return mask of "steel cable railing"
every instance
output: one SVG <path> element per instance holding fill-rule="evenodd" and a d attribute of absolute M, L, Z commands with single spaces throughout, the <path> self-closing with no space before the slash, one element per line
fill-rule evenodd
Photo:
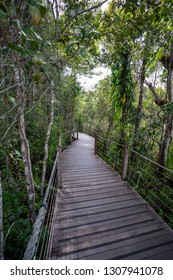
<path fill-rule="evenodd" d="M 143 197 L 162 218 L 167 222 L 169 226 L 173 227 L 173 171 L 165 167 L 160 165 L 154 161 L 146 157 L 135 151 L 126 145 L 126 150 L 121 143 L 114 142 L 97 135 L 97 154 L 101 157 L 115 170 L 121 175 L 122 179 L 124 179 Z"/>
<path fill-rule="evenodd" d="M 97 135 L 98 139 L 98 147 L 97 151 L 99 156 L 105 160 L 111 167 L 119 173 L 121 174 L 122 167 L 123 163 L 123 152 L 124 146 L 121 144 L 114 141 L 111 141 L 102 137 L 99 135 Z"/>
<path fill-rule="evenodd" d="M 74 135 L 74 131 L 70 130 L 61 134 L 59 141 L 56 157 L 48 184 L 44 198 L 40 209 L 35 222 L 33 226 L 33 231 L 24 254 L 24 258 L 22 258 L 26 260 L 33 259 L 49 259 L 53 233 L 54 216 L 54 212 L 57 195 L 58 187 L 59 189 L 62 185 L 61 163 L 62 149 L 64 149 L 73 141 Z M 76 138 L 78 138 L 78 132 L 76 132 Z"/>
<path fill-rule="evenodd" d="M 129 148 L 129 159 L 127 175 L 126 179 L 135 190 L 144 197 L 159 215 L 173 228 L 173 188 L 172 190 L 173 184 L 173 171 L 165 167 L 160 165 L 154 161 L 149 159 L 135 151 Z"/>

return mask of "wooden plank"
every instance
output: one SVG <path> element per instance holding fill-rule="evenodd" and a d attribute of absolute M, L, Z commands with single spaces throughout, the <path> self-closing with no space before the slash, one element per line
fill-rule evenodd
<path fill-rule="evenodd" d="M 101 168 L 97 169 L 93 169 L 85 170 L 87 169 L 78 170 L 80 169 L 75 170 L 75 173 L 74 170 L 70 170 L 65 172 L 66 171 L 63 171 L 63 175 L 68 178 L 69 177 L 73 176 L 80 177 L 81 175 L 81 174 L 85 176 L 89 176 L 95 174 L 110 174 L 110 175 L 115 174 L 111 172 L 113 171 L 109 169 L 107 170 L 105 170 L 105 168 Z"/>
<path fill-rule="evenodd" d="M 145 245 L 147 241 L 153 242 L 152 241 L 157 239 L 157 244 L 161 242 L 164 242 L 164 238 L 168 243 L 169 235 L 164 234 L 162 231 L 152 232 L 144 235 L 136 236 L 122 240 L 121 237 L 118 241 L 116 238 L 115 240 L 113 236 L 109 237 L 109 243 L 105 238 L 104 242 L 106 243 L 99 243 L 95 240 L 96 241 L 95 245 L 89 241 L 82 245 L 84 246 L 76 246 L 79 244 L 74 244 L 74 245 L 70 243 L 67 247 L 63 246 L 59 248 L 61 251 L 61 255 L 62 255 L 67 259 L 68 259 L 68 255 L 72 253 L 76 253 L 79 259 L 88 258 L 95 259 L 99 259 L 97 256 L 105 252 L 109 258 L 110 254 L 109 250 L 110 251 L 115 250 L 117 253 L 116 257 L 123 253 L 123 247 L 130 247 L 131 245 L 132 251 L 128 254 L 133 253 L 133 252 L 135 244 L 140 243 L 144 243 Z M 114 251 L 113 255 L 114 257 L 116 253 Z M 118 248 L 122 248 L 119 250 L 118 252 Z M 103 259 L 105 259 L 106 255 L 105 255 Z M 172 247 L 173 249 L 173 244 Z"/>
<path fill-rule="evenodd" d="M 113 210 L 127 209 L 128 207 L 129 211 L 131 207 L 136 206 L 142 205 L 146 204 L 142 201 L 137 200 L 139 199 L 136 199 L 129 201 L 124 204 L 120 203 L 108 204 L 105 209 L 105 205 L 90 208 L 85 208 L 79 211 L 76 209 L 70 210 L 65 208 L 65 204 L 62 210 L 61 217 L 66 217 L 68 216 L 69 218 L 76 217 L 81 217 L 81 216 L 85 217 L 86 213 L 88 215 L 93 215 L 96 213 L 105 213 L 103 212 L 115 209 Z"/>
<path fill-rule="evenodd" d="M 148 253 L 147 256 L 145 252 L 145 256 L 144 256 L 140 259 L 145 259 L 147 257 L 148 260 L 173 260 L 172 249 L 173 248 L 169 248 L 168 250 L 167 246 L 162 246 L 162 253 L 159 252 L 161 251 L 157 249 L 159 248 L 157 248 L 153 250 L 149 251 L 149 253 L 147 252 Z M 140 256 L 138 253 L 138 257 Z"/>
<path fill-rule="evenodd" d="M 86 226 L 79 226 L 76 228 L 72 228 L 68 229 L 66 228 L 62 228 L 61 231 L 62 237 L 59 239 L 61 240 L 75 237 L 79 237 L 79 236 L 92 234 L 97 233 L 104 231 L 108 231 L 107 232 L 112 229 L 122 228 L 128 226 L 133 225 L 140 224 L 144 222 L 150 221 L 154 221 L 155 220 L 151 217 L 145 214 L 145 216 L 143 213 L 143 215 L 135 219 L 130 217 L 127 219 L 123 219 L 114 223 L 110 220 L 103 222 L 99 223 L 91 224 L 89 228 L 86 224 Z"/>
<path fill-rule="evenodd" d="M 161 255 L 162 253 L 162 245 L 166 245 L 168 251 L 171 246 L 172 250 L 173 250 L 173 241 L 169 239 L 169 235 L 166 236 L 156 237 L 155 237 L 137 243 L 135 242 L 131 244 L 127 243 L 126 246 L 121 247 L 122 243 L 121 242 L 117 244 L 115 243 L 108 247 L 106 248 L 110 248 L 112 249 L 108 250 L 105 248 L 104 252 L 102 247 L 99 247 L 100 250 L 97 250 L 97 253 L 93 252 L 96 250 L 90 251 L 92 250 L 89 251 L 87 256 L 86 257 L 86 253 L 82 255 L 82 251 L 80 254 L 78 251 L 77 255 L 79 259 L 96 260 L 101 260 L 108 259 L 106 260 L 131 259 L 137 259 L 136 257 L 134 258 L 135 254 L 141 250 L 140 254 L 141 252 L 140 258 L 145 257 L 145 252 L 149 250 L 152 250 L 156 248 L 160 248 L 158 249 Z M 172 258 L 173 256 L 173 251 L 172 252 Z"/>
<path fill-rule="evenodd" d="M 129 194 L 127 195 L 116 197 L 106 198 L 98 200 L 94 200 L 86 202 L 77 202 L 77 200 L 74 204 L 73 202 L 67 204 L 64 200 L 64 203 L 67 211 L 68 210 L 77 210 L 87 208 L 97 207 L 100 206 L 104 206 L 106 210 L 106 206 L 110 204 L 121 203 L 125 205 L 128 202 L 132 200 L 134 201 L 139 199 L 138 198 L 138 197 L 133 194 Z"/>
<path fill-rule="evenodd" d="M 135 213 L 132 215 L 127 215 L 119 217 L 113 217 L 111 218 L 107 216 L 104 219 L 100 220 L 99 219 L 94 222 L 89 222 L 89 221 L 84 224 L 78 224 L 78 227 L 76 227 L 76 222 L 70 226 L 69 225 L 66 220 L 63 224 L 62 222 L 62 229 L 66 230 L 67 234 L 69 232 L 76 232 L 76 230 L 80 231 L 81 235 L 83 230 L 87 235 L 87 232 L 88 228 L 96 227 L 97 226 L 104 227 L 105 230 L 105 226 L 106 224 L 109 228 L 109 224 L 112 224 L 114 229 L 114 227 L 115 223 L 117 227 L 120 226 L 118 227 L 124 226 L 124 224 L 123 222 L 127 223 L 127 221 L 133 224 L 135 219 L 135 223 L 139 222 L 137 221 L 141 222 L 144 220 L 146 220 L 146 216 L 149 220 L 153 219 L 153 217 L 148 217 L 148 213 L 147 212 L 144 212 L 140 213 Z M 88 227 L 89 223 L 91 225 Z M 86 231 L 84 230 L 87 229 Z"/>
<path fill-rule="evenodd" d="M 58 251 L 60 247 L 61 248 L 61 252 L 65 254 L 69 253 L 72 251 L 76 251 L 87 250 L 93 248 L 95 248 L 101 246 L 105 246 L 109 244 L 122 242 L 126 241 L 131 242 L 136 242 L 136 237 L 139 240 L 150 239 L 148 238 L 160 236 L 166 235 L 165 234 L 163 229 L 153 229 L 152 225 L 148 227 L 140 228 L 137 232 L 135 228 L 135 230 L 131 230 L 126 232 L 120 233 L 113 232 L 112 234 L 108 234 L 104 236 L 100 236 L 100 238 L 95 238 L 95 236 L 93 236 L 89 239 L 84 240 L 83 242 L 79 242 L 78 239 L 73 239 L 69 241 L 70 240 L 65 240 L 59 243 Z M 55 243 L 55 247 L 52 248 L 52 250 L 56 251 L 57 247 Z M 70 249 L 69 245 L 70 243 L 71 247 Z"/>
<path fill-rule="evenodd" d="M 82 197 L 93 195 L 93 196 L 99 194 L 103 194 L 112 192 L 113 193 L 117 193 L 125 191 L 132 192 L 132 190 L 128 190 L 126 189 L 128 188 L 123 185 L 119 185 L 115 187 L 109 186 L 101 186 L 97 188 L 93 187 L 94 188 L 88 187 L 82 187 L 82 191 L 80 186 L 80 188 L 75 188 L 71 189 L 71 188 L 66 189 L 68 188 L 63 189 L 64 198 L 68 198 L 68 196 Z"/>
<path fill-rule="evenodd" d="M 75 194 L 71 195 L 73 194 L 70 193 L 64 197 L 64 202 L 68 204 L 73 203 L 77 203 L 79 200 L 80 197 L 80 203 L 83 202 L 90 202 L 94 200 L 94 201 L 102 199 L 104 199 L 104 200 L 108 198 L 116 197 L 117 199 L 121 196 L 123 196 L 123 197 L 127 195 L 129 196 L 131 193 L 134 197 L 134 193 L 127 190 L 118 190 L 120 191 L 113 190 L 115 191 L 111 191 L 102 193 L 96 193 L 88 195 L 88 194 L 80 196 L 78 196 Z"/>
<path fill-rule="evenodd" d="M 63 178 L 63 184 L 64 186 L 70 183 L 70 186 L 76 185 L 76 183 L 79 184 L 87 183 L 88 185 L 92 185 L 90 184 L 94 183 L 98 184 L 98 182 L 102 183 L 107 182 L 117 182 L 115 177 L 113 177 L 109 179 L 108 178 L 110 177 L 104 177 L 100 178 L 87 178 L 89 179 L 85 178 L 83 179 L 81 178 L 80 180 L 76 180 L 76 181 L 72 179 L 72 181 L 71 182 L 67 181 Z"/>
<path fill-rule="evenodd" d="M 164 253 L 168 253 L 169 251 L 169 259 L 173 260 L 173 247 L 171 242 L 171 245 L 168 241 L 168 244 L 159 244 L 158 246 L 154 247 L 153 248 L 151 243 L 151 247 L 146 248 L 146 250 L 141 251 L 143 252 L 135 253 L 134 251 L 134 253 L 127 256 L 127 255 L 121 258 L 123 260 L 128 260 L 141 259 L 139 260 L 146 259 L 144 260 L 148 259 L 159 260 L 159 259 L 164 260 Z M 153 255 L 156 255 L 157 253 L 157 258 Z M 166 258 L 167 260 L 168 258 L 168 254 Z"/>
<path fill-rule="evenodd" d="M 64 184 L 64 186 L 63 190 L 66 191 L 66 190 L 69 191 L 74 192 L 78 191 L 78 192 L 82 193 L 86 190 L 97 190 L 106 189 L 110 187 L 113 188 L 118 189 L 127 189 L 127 186 L 125 185 L 120 181 L 114 182 L 114 181 L 112 182 L 106 182 L 102 183 L 98 182 L 90 184 L 86 183 L 79 184 L 77 183 L 73 186 L 70 184 Z"/>
<path fill-rule="evenodd" d="M 89 171 L 84 169 L 83 168 L 80 172 L 79 169 L 73 170 L 74 171 L 70 170 L 69 172 L 63 172 L 63 175 L 68 178 L 70 178 L 72 176 L 77 178 L 81 176 L 81 175 L 87 177 L 85 176 L 89 177 L 95 175 L 107 175 L 107 174 L 111 176 L 120 176 L 116 173 L 113 173 L 112 170 L 106 170 L 103 168 L 104 169 L 99 169 L 95 170 L 93 169 Z"/>
<path fill-rule="evenodd" d="M 61 218 L 66 224 L 66 226 L 72 226 L 77 225 L 75 226 L 86 224 L 93 223 L 97 221 L 102 221 L 108 218 L 114 218 L 127 217 L 132 216 L 139 213 L 146 213 L 147 211 L 145 207 L 137 206 L 139 207 L 131 207 L 130 212 L 129 209 L 130 208 L 118 210 L 112 210 L 106 211 L 103 213 L 96 213 L 93 215 L 85 215 L 85 219 L 82 215 L 82 217 L 69 218 L 68 215 L 65 219 L 65 217 Z M 55 218 L 55 223 L 61 219 L 59 218 L 61 217 L 57 216 L 57 221 Z"/>
<path fill-rule="evenodd" d="M 105 180 L 104 182 L 101 180 L 97 180 L 89 182 L 85 181 L 86 182 L 78 182 L 80 181 L 73 183 L 67 183 L 63 182 L 64 189 L 65 188 L 71 187 L 71 188 L 79 186 L 79 187 L 84 186 L 91 186 L 89 187 L 96 186 L 102 184 L 102 185 L 107 184 L 112 184 L 116 183 L 121 182 L 121 181 L 114 179 L 110 179 L 112 180 Z"/>
<path fill-rule="evenodd" d="M 161 230 L 161 228 L 156 221 L 150 220 L 152 221 L 145 221 L 139 224 L 135 224 L 127 225 L 121 228 L 115 227 L 115 228 L 108 231 L 105 229 L 106 230 L 99 232 L 94 233 L 96 234 L 92 234 L 77 236 L 72 237 L 74 238 L 66 239 L 62 239 L 62 236 L 60 235 L 56 235 L 56 233 L 55 232 L 54 240 L 55 244 L 59 244 L 57 245 L 64 244 L 66 245 L 70 243 L 72 244 L 83 243 L 85 243 L 83 242 L 88 241 L 92 242 L 92 240 L 97 240 L 101 239 L 105 237 L 109 238 L 109 236 L 117 234 L 115 235 L 119 236 L 118 235 L 122 236 L 122 240 L 124 236 L 125 237 L 129 236 L 135 232 L 136 236 L 137 234 L 141 234 L 143 232 L 149 232 Z"/>

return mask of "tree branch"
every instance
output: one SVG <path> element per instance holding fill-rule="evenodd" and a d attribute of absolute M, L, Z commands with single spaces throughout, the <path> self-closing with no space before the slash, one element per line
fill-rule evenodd
<path fill-rule="evenodd" d="M 105 3 L 109 1 L 107 0 L 106 0 L 102 1 L 102 2 L 87 9 L 81 11 L 74 15 L 74 17 L 77 17 L 79 15 L 92 10 L 95 9 L 99 8 L 100 7 Z"/>
<path fill-rule="evenodd" d="M 72 18 L 72 19 L 67 22 L 64 28 L 61 33 L 63 33 L 68 26 L 71 22 L 72 21 L 78 16 L 85 13 L 98 8 L 102 6 L 104 3 L 108 2 L 108 0 L 105 0 L 100 3 L 91 7 L 81 11 L 75 14 Z"/>
<path fill-rule="evenodd" d="M 11 111 L 16 108 L 17 104 L 16 104 L 8 110 L 4 115 L 0 116 L 0 120 L 4 120 Z"/>
<path fill-rule="evenodd" d="M 24 83 L 22 83 L 13 85 L 12 86 L 1 91 L 0 90 L 0 94 L 1 94 L 12 89 L 13 88 L 17 87 L 22 85 Z"/>
<path fill-rule="evenodd" d="M 14 120 L 7 129 L 5 133 L 1 139 L 0 141 L 2 142 L 5 138 L 12 127 L 15 123 L 19 121 L 20 117 L 19 118 L 19 113 L 17 113 L 17 114 L 14 119 Z M 49 89 L 48 87 L 43 93 L 38 100 L 30 109 L 25 112 L 22 116 L 24 116 L 31 112 L 36 106 L 37 105 L 38 105 L 41 100 L 45 95 L 48 91 Z"/>
<path fill-rule="evenodd" d="M 149 82 L 145 80 L 144 82 L 148 87 L 152 93 L 155 99 L 154 100 L 154 101 L 157 105 L 161 107 L 162 106 L 168 102 L 166 99 L 160 98 L 155 90 L 155 89 L 152 84 L 152 83 Z"/>

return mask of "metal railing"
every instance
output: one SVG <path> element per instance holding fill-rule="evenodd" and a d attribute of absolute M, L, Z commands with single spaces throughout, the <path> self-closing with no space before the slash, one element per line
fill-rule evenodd
<path fill-rule="evenodd" d="M 128 144 L 123 145 L 119 143 L 111 141 L 100 136 L 96 134 L 95 141 L 95 152 L 102 158 L 116 171 L 121 175 L 122 180 L 126 180 L 152 207 L 168 224 L 169 226 L 173 228 L 173 171 L 144 156 L 130 148 Z"/>
<path fill-rule="evenodd" d="M 57 194 L 58 188 L 62 187 L 61 161 L 62 156 L 62 152 L 75 138 L 78 139 L 78 132 L 76 132 L 76 137 L 74 130 L 70 130 L 65 132 L 60 135 L 59 142 L 57 149 L 56 159 L 55 159 L 53 167 L 46 191 L 43 201 L 35 222 L 33 226 L 33 231 L 24 254 L 24 260 L 37 259 L 50 259 L 50 251 L 52 240 L 53 234 L 54 214 L 55 204 L 58 203 L 57 198 Z"/>
<path fill-rule="evenodd" d="M 173 229 L 173 171 L 168 169 L 165 167 L 160 165 L 154 161 L 149 159 L 135 151 L 129 148 L 129 157 L 128 155 L 129 160 L 127 174 L 126 179 L 130 184 L 152 207 Z"/>

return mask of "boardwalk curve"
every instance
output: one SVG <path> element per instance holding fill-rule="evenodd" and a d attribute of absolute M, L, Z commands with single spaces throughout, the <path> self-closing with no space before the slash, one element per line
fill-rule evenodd
<path fill-rule="evenodd" d="M 63 188 L 58 191 L 57 203 L 54 215 L 53 236 L 50 257 L 52 259 L 88 259 L 86 260 L 95 259 L 99 260 L 110 259 L 173 259 L 173 232 L 167 225 L 154 211 L 126 182 L 122 181 L 119 175 L 115 172 L 104 162 L 99 157 L 94 155 L 94 139 L 84 134 L 79 134 L 79 139 L 75 141 L 69 148 L 64 151 L 62 162 L 62 174 Z"/>

